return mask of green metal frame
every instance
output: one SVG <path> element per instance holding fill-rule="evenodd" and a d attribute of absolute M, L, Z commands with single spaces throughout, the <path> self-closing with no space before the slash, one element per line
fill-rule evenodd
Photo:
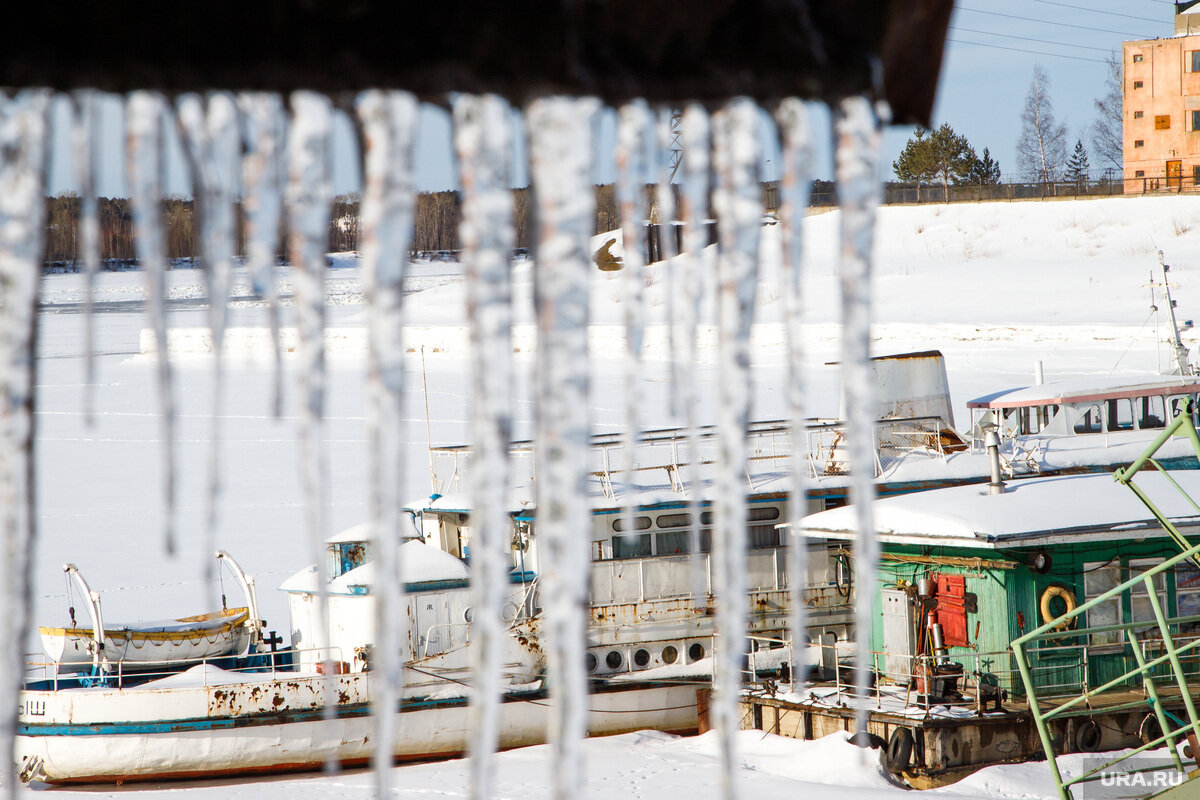
<path fill-rule="evenodd" d="M 1184 773 L 1184 765 L 1178 754 L 1177 741 L 1190 735 L 1200 736 L 1200 723 L 1195 702 L 1179 656 L 1190 651 L 1200 651 L 1200 638 L 1177 647 L 1171 632 L 1171 626 L 1194 621 L 1194 617 L 1168 619 L 1162 607 L 1154 581 L 1155 577 L 1187 560 L 1200 567 L 1200 545 L 1193 546 L 1132 479 L 1148 464 L 1156 468 L 1200 515 L 1200 506 L 1180 487 L 1154 458 L 1159 448 L 1175 435 L 1187 437 L 1200 461 L 1200 438 L 1191 420 L 1191 411 L 1189 403 L 1141 456 L 1127 468 L 1115 471 L 1115 479 L 1130 488 L 1149 510 L 1181 549 L 1181 553 L 1086 602 L 1064 615 L 1014 640 L 1011 645 L 1025 687 L 1030 714 L 1036 727 L 1061 800 L 1073 800 L 1071 786 L 1099 779 L 1104 771 L 1137 754 L 1167 744 L 1176 768 Z M 1065 781 L 1058 767 L 1048 722 L 1135 677 L 1140 675 L 1148 696 L 1148 703 L 1159 722 L 1163 735 L 1088 772 Z M 1037 641 L 1105 632 L 1123 630 L 1137 663 L 1135 668 L 1110 681 L 1043 712 L 1038 700 L 1027 647 Z M 1088 628 L 1062 629 L 1096 606 L 1139 585 L 1145 585 L 1155 618 L 1155 624 L 1144 621 Z M 1172 731 L 1151 671 L 1155 668 L 1168 663 L 1189 719 Z M 1144 629 L 1158 630 L 1164 654 L 1147 662 L 1137 634 Z M 1144 705 L 1139 703 L 1111 706 L 1111 710 Z M 1195 765 L 1200 754 L 1193 752 L 1191 761 Z"/>

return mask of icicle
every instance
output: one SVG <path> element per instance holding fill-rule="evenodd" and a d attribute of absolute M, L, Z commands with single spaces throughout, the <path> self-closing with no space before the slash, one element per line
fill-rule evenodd
<path fill-rule="evenodd" d="M 783 276 L 788 349 L 787 393 L 789 426 L 791 439 L 788 516 L 790 539 L 787 543 L 787 564 L 788 584 L 791 589 L 789 625 L 792 648 L 792 673 L 794 686 L 802 683 L 806 668 L 806 598 L 808 544 L 801 532 L 801 521 L 806 514 L 808 476 L 803 349 L 802 254 L 802 231 L 811 189 L 812 157 L 812 139 L 804 103 L 795 97 L 780 102 L 775 114 L 780 132 L 783 167 L 780 188 L 779 220 L 781 229 Z"/>
<path fill-rule="evenodd" d="M 554 761 L 554 797 L 561 800 L 575 797 L 583 782 L 582 741 L 586 733 L 587 679 L 585 667 L 587 594 L 589 557 L 581 531 L 588 530 L 589 512 L 586 497 L 589 441 L 587 331 L 588 319 L 589 238 L 593 227 L 594 199 L 591 184 L 591 131 L 598 104 L 595 100 L 552 97 L 532 101 L 526 114 L 530 136 L 531 172 L 536 189 L 539 235 L 536 247 L 535 303 L 538 325 L 535 426 L 537 475 L 536 498 L 538 536 L 544 546 L 541 575 L 549 681 L 553 702 L 550 718 L 550 736 Z"/>
<path fill-rule="evenodd" d="M 471 568 L 473 617 L 471 628 L 473 691 L 470 749 L 471 759 L 471 798 L 482 800 L 493 796 L 493 755 L 499 740 L 499 727 L 502 659 L 507 635 L 501 613 L 505 593 L 511 522 L 508 512 L 508 450 L 512 437 L 512 295 L 510 267 L 515 240 L 510 172 L 512 137 L 509 105 L 500 96 L 460 96 L 454 101 L 455 140 L 464 195 L 461 230 L 468 316 L 471 321 L 472 430 L 473 452 L 469 474 L 472 514 Z"/>
<path fill-rule="evenodd" d="M 870 666 L 870 632 L 878 610 L 874 592 L 879 551 L 873 519 L 874 481 L 874 430 L 873 395 L 870 365 L 870 276 L 875 213 L 880 200 L 881 188 L 877 177 L 881 145 L 881 119 L 869 100 L 862 96 L 844 99 L 834 111 L 836 144 L 835 174 L 841 211 L 840 242 L 840 279 L 842 294 L 842 368 L 851 477 L 850 498 L 855 510 L 857 536 L 855 542 L 856 629 L 857 649 L 855 684 L 860 697 L 867 692 Z M 867 704 L 859 703 L 856 729 L 860 745 L 867 748 Z"/>
<path fill-rule="evenodd" d="M 292 122 L 287 148 L 289 173 L 286 191 L 289 228 L 289 246 L 296 303 L 300 392 L 301 479 L 307 506 L 306 525 L 311 558 L 315 559 L 318 587 L 316 617 L 325 626 L 324 645 L 328 646 L 328 579 L 324 554 L 324 540 L 326 533 L 327 465 L 323 442 L 323 421 L 326 381 L 324 332 L 326 248 L 329 217 L 332 205 L 331 162 L 332 107 L 328 97 L 306 90 L 291 94 Z M 332 716 L 332 681 L 325 681 L 326 716 Z M 332 674 L 331 653 L 326 656 L 326 674 Z"/>
<path fill-rule="evenodd" d="M 645 324 L 644 275 L 644 221 L 648 219 L 647 196 L 645 188 L 646 159 L 652 131 L 650 111 L 644 101 L 635 101 L 622 107 L 619 112 L 618 131 L 616 196 L 622 227 L 623 251 L 622 294 L 625 316 L 626 353 L 624 376 L 625 422 L 622 443 L 622 469 L 625 485 L 622 507 L 624 536 L 633 536 L 633 497 L 636 490 L 635 471 L 636 440 L 639 430 L 639 411 L 642 407 L 642 351 Z"/>
<path fill-rule="evenodd" d="M 99 163 L 98 144 L 98 92 L 85 89 L 72 93 L 73 108 L 72 145 L 75 179 L 79 186 L 81 199 L 78 249 L 82 251 L 85 277 L 84 414 L 86 425 L 94 425 L 95 368 L 95 348 L 94 293 L 100 255 L 98 205 L 95 184 L 95 172 Z"/>
<path fill-rule="evenodd" d="M 741 683 L 741 663 L 747 643 L 748 608 L 746 574 L 747 529 L 747 436 L 751 391 L 749 343 L 756 287 L 758 248 L 763 212 L 758 172 L 757 107 L 745 98 L 733 100 L 714 118 L 714 154 L 717 185 L 714 197 L 720 244 L 718 267 L 719 309 L 718 465 L 715 477 L 714 586 L 717 602 L 718 652 L 714 663 L 716 692 L 713 709 L 721 744 L 722 797 L 736 797 L 735 771 L 737 766 L 736 733 L 739 727 L 738 706 Z"/>
<path fill-rule="evenodd" d="M 378 580 L 371 589 L 375 599 L 375 639 L 372 692 L 375 721 L 375 755 L 376 797 L 389 798 L 400 694 L 403 683 L 402 643 L 406 638 L 407 617 L 404 612 L 399 547 L 402 526 L 405 447 L 403 332 L 401 313 L 404 275 L 408 264 L 414 209 L 413 146 L 417 130 L 418 103 L 412 95 L 400 92 L 371 91 L 364 94 L 357 105 L 364 136 L 364 188 L 361 211 L 362 225 L 362 272 L 368 311 L 368 436 L 370 456 L 370 502 Z"/>
<path fill-rule="evenodd" d="M 127 168 L 138 258 L 146 280 L 148 306 L 156 340 L 161 432 L 162 437 L 165 507 L 165 549 L 168 554 L 174 555 L 176 543 L 175 514 L 177 476 L 175 466 L 175 407 L 167 335 L 165 300 L 166 272 L 168 268 L 162 215 L 164 156 L 163 127 L 166 105 L 162 95 L 149 91 L 135 91 L 128 96 L 126 105 Z"/>
<path fill-rule="evenodd" d="M 699 310 L 711 272 L 704 263 L 703 251 L 707 245 L 707 227 L 710 184 L 710 126 L 708 112 L 702 105 L 692 104 L 685 109 L 681 117 L 683 187 L 681 207 L 685 233 L 684 252 L 676 261 L 677 268 L 669 272 L 673 277 L 670 291 L 674 295 L 672 325 L 676 330 L 673 337 L 672 358 L 682 378 L 674 387 L 683 411 L 687 442 L 683 481 L 688 488 L 689 514 L 698 522 L 700 518 L 699 500 L 701 495 L 700 447 L 697 434 L 697 413 L 698 383 L 695 366 L 695 347 Z M 707 607 L 708 596 L 706 560 L 701 551 L 701 527 L 697 524 L 691 527 L 690 550 L 692 554 L 691 589 L 694 610 L 700 611 Z"/>
<path fill-rule="evenodd" d="M 44 168 L 49 92 L 29 89 L 10 98 L 0 94 L 0 404 L 0 507 L 3 511 L 3 544 L 0 553 L 0 572 L 4 577 L 0 599 L 0 633 L 9 644 L 8 656 L 0 660 L 0 700 L 5 711 L 0 717 L 0 745 L 8 755 L 0 766 L 0 781 L 8 798 L 16 798 L 18 787 L 12 756 L 16 731 L 18 701 L 24 678 L 23 643 L 27 641 L 32 600 L 31 565 L 36 533 L 34 470 L 33 460 L 36 312 L 45 231 Z"/>
<path fill-rule="evenodd" d="M 657 136 L 656 159 L 658 167 L 655 184 L 655 200 L 658 220 L 660 272 L 664 275 L 667 319 L 675 319 L 676 292 L 672 288 L 680 284 L 675 257 L 677 253 L 674 225 L 675 215 L 675 199 L 673 187 L 671 183 L 672 167 L 663 156 L 669 152 L 673 144 L 672 117 L 674 112 L 669 108 L 662 108 L 658 111 L 656 128 Z M 676 400 L 684 372 L 691 369 L 691 364 L 684 365 L 676 358 L 672 358 L 670 364 L 669 395 L 672 413 L 677 413 Z M 677 348 L 674 326 L 668 325 L 668 352 L 675 353 Z"/>
<path fill-rule="evenodd" d="M 196 215 L 199 221 L 201 259 L 208 298 L 208 315 L 215 365 L 212 404 L 208 483 L 209 487 L 203 553 L 215 551 L 215 534 L 218 523 L 221 467 L 220 463 L 223 380 L 223 347 L 233 271 L 235 213 L 234 202 L 239 190 L 238 174 L 240 147 L 237 106 L 232 94 L 217 92 L 204 98 L 196 94 L 182 95 L 177 102 L 177 116 L 193 178 Z M 204 559 L 206 584 L 213 585 L 215 559 Z"/>
<path fill-rule="evenodd" d="M 243 93 L 237 97 L 245 123 L 244 155 L 242 162 L 242 177 L 244 185 L 244 211 L 247 267 L 255 294 L 267 303 L 275 364 L 273 402 L 273 415 L 279 417 L 282 412 L 282 358 L 279 338 L 279 315 L 278 290 L 274 276 L 278 252 L 283 186 L 281 158 L 283 149 L 285 118 L 280 95 L 272 93 Z"/>

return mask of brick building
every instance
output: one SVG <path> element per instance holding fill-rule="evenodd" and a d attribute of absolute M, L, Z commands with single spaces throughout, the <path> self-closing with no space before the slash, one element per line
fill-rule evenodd
<path fill-rule="evenodd" d="M 1200 6 L 1196 3 L 1179 3 L 1184 12 L 1176 15 L 1176 34 L 1173 38 L 1123 42 L 1123 151 L 1125 192 L 1200 190 Z"/>

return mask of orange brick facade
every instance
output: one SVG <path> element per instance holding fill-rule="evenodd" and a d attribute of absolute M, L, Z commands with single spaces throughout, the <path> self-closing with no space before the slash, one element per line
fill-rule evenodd
<path fill-rule="evenodd" d="M 1148 191 L 1190 191 L 1200 189 L 1200 34 L 1177 36 L 1173 38 L 1124 42 L 1123 48 L 1123 152 L 1125 193 L 1137 193 Z"/>

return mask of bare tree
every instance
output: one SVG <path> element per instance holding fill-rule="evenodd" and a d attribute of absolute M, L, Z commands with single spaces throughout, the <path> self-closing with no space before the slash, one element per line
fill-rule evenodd
<path fill-rule="evenodd" d="M 1026 180 L 1048 183 L 1056 180 L 1066 159 L 1066 127 L 1055 120 L 1053 108 L 1048 89 L 1048 79 L 1041 65 L 1035 65 L 1032 79 L 1022 116 L 1022 130 L 1017 146 L 1017 163 L 1019 171 Z"/>
<path fill-rule="evenodd" d="M 1122 64 L 1120 56 L 1114 52 L 1107 58 L 1107 64 L 1104 96 L 1093 101 L 1098 114 L 1090 129 L 1092 150 L 1103 165 L 1114 168 L 1119 174 L 1123 165 L 1122 112 Z"/>

